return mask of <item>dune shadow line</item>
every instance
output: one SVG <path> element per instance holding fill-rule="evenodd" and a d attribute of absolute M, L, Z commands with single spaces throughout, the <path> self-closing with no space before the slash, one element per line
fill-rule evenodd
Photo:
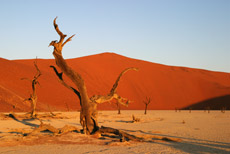
<path fill-rule="evenodd" d="M 230 110 L 230 95 L 226 95 L 222 96 L 216 97 L 209 99 L 205 100 L 191 105 L 187 106 L 181 109 L 190 110 L 188 109 L 199 110 L 204 110 L 208 108 L 209 109 L 216 110 L 220 110 L 224 108 L 227 110 Z"/>

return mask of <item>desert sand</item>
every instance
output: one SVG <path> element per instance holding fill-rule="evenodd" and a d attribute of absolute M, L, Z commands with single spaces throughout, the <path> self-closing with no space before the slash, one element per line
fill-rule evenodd
<path fill-rule="evenodd" d="M 197 154 L 230 153 L 230 112 L 210 111 L 210 113 L 202 111 L 193 111 L 184 110 L 176 112 L 173 110 L 156 111 L 156 110 L 147 111 L 147 115 L 144 115 L 144 111 L 140 110 L 122 110 L 119 116 L 116 111 L 99 111 L 99 116 L 98 121 L 100 126 L 112 127 L 137 136 L 144 138 L 143 142 L 128 141 L 120 142 L 119 138 L 113 135 L 91 136 L 75 132 L 71 132 L 60 135 L 55 135 L 50 132 L 42 132 L 34 136 L 23 136 L 21 132 L 29 132 L 40 125 L 40 121 L 36 119 L 35 120 L 19 118 L 18 122 L 11 118 L 1 115 L 0 126 L 0 153 L 3 154 L 27 154 L 54 153 L 61 154 L 65 153 L 72 154 L 89 154 L 106 153 L 115 154 L 140 153 L 144 154 L 157 153 L 195 153 Z M 54 112 L 60 118 L 40 117 L 45 124 L 49 124 L 57 128 L 60 128 L 66 125 L 77 126 L 80 130 L 79 112 Z M 132 123 L 132 115 L 134 115 L 138 118 L 140 118 L 140 122 Z M 15 113 L 18 115 L 22 115 L 25 113 Z M 39 115 L 43 115 L 45 113 L 38 113 Z M 4 113 L 4 115 L 8 115 L 10 113 Z"/>
<path fill-rule="evenodd" d="M 213 109 L 219 109 L 223 107 L 230 109 L 230 77 L 229 73 L 211 71 L 191 68 L 170 66 L 134 59 L 113 53 L 104 53 L 100 54 L 65 60 L 73 69 L 81 74 L 85 81 L 89 97 L 93 95 L 107 95 L 119 74 L 126 68 L 131 67 L 135 67 L 139 68 L 139 72 L 133 71 L 129 71 L 124 75 L 119 83 L 117 91 L 121 96 L 127 98 L 133 102 L 127 107 L 121 107 L 125 110 L 143 110 L 144 106 L 143 101 L 146 97 L 150 97 L 152 101 L 149 105 L 149 109 L 158 110 L 173 110 L 176 108 L 183 108 L 202 109 L 206 107 Z M 20 78 L 25 78 L 32 79 L 36 72 L 36 70 L 33 64 L 34 59 L 26 60 L 8 60 L 0 58 L 0 111 L 4 112 L 21 111 L 28 112 L 30 108 L 30 104 L 23 102 L 24 99 L 29 97 L 31 93 L 31 82 Z M 49 66 L 55 64 L 54 59 L 38 59 L 37 64 L 42 74 L 39 78 L 40 86 L 37 86 L 38 103 L 36 108 L 40 111 L 48 111 L 49 107 L 53 111 L 76 111 L 80 109 L 79 101 L 76 95 L 60 84 L 54 72 Z M 116 104 L 99 104 L 98 109 L 112 110 L 116 109 Z M 64 80 L 73 85 L 68 79 L 64 75 Z"/>

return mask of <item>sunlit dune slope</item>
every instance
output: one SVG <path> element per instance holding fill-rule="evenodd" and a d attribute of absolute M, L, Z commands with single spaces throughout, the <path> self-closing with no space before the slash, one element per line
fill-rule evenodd
<path fill-rule="evenodd" d="M 117 91 L 122 97 L 128 98 L 131 102 L 128 107 L 122 107 L 122 109 L 144 109 L 144 101 L 146 97 L 151 97 L 151 102 L 148 108 L 151 109 L 167 109 L 184 108 L 192 106 L 198 109 L 195 104 L 210 100 L 216 100 L 215 110 L 221 108 L 224 106 L 230 108 L 229 98 L 230 92 L 230 77 L 229 73 L 218 72 L 182 67 L 169 66 L 133 59 L 112 53 L 103 53 L 95 55 L 72 59 L 68 59 L 67 62 L 73 69 L 81 74 L 85 81 L 89 96 L 96 94 L 103 95 L 108 93 L 121 71 L 129 67 L 135 67 L 140 68 L 138 72 L 131 70 L 124 75 L 119 83 Z M 31 82 L 27 80 L 21 80 L 21 78 L 25 78 L 32 79 L 36 72 L 33 62 L 34 60 L 13 60 L 0 59 L 0 105 L 1 111 L 10 111 L 15 110 L 15 103 L 20 104 L 22 106 L 17 106 L 18 110 L 28 110 L 29 104 L 23 103 L 23 99 L 29 97 L 31 90 Z M 79 110 L 79 101 L 76 95 L 59 83 L 57 78 L 53 71 L 49 66 L 51 65 L 55 65 L 55 61 L 53 59 L 49 60 L 38 59 L 37 63 L 43 75 L 39 78 L 40 85 L 38 85 L 38 110 L 60 110 L 64 111 L 71 110 Z M 99 104 L 99 109 L 116 109 L 116 105 L 112 103 Z M 70 85 L 74 86 L 65 75 L 64 78 Z M 212 103 L 206 103 L 212 108 Z M 28 108 L 23 109 L 24 105 Z M 221 98 L 219 102 L 217 98 Z"/>

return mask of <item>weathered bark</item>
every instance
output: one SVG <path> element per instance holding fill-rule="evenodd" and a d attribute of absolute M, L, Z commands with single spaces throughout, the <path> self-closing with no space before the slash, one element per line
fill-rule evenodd
<path fill-rule="evenodd" d="M 133 135 L 126 133 L 120 130 L 108 127 L 103 127 L 103 125 L 100 129 L 100 133 L 111 133 L 119 136 L 120 138 L 120 140 L 121 142 L 126 141 L 133 140 L 131 141 L 136 141 L 140 142 L 143 141 L 143 138 L 137 137 Z"/>
<path fill-rule="evenodd" d="M 53 23 L 56 31 L 59 34 L 60 38 L 59 42 L 55 41 L 52 41 L 49 45 L 54 47 L 53 53 L 57 65 L 68 78 L 76 85 L 81 97 L 81 111 L 80 120 L 83 127 L 83 131 L 84 129 L 88 135 L 89 134 L 93 133 L 98 130 L 98 125 L 97 127 L 96 120 L 94 114 L 96 106 L 96 104 L 90 101 L 89 97 L 88 96 L 85 84 L 83 79 L 79 73 L 75 72 L 72 68 L 68 66 L 64 59 L 62 55 L 62 49 L 65 44 L 70 41 L 71 41 L 71 38 L 75 35 L 73 35 L 70 37 L 64 42 L 64 40 L 67 35 L 65 35 L 60 31 L 58 26 L 56 23 L 56 18 L 55 18 Z"/>
<path fill-rule="evenodd" d="M 147 114 L 147 110 L 149 103 L 150 105 L 151 99 L 151 98 L 146 97 L 146 100 L 142 102 L 145 104 L 145 110 L 144 114 Z"/>
<path fill-rule="evenodd" d="M 23 101 L 27 101 L 31 102 L 31 106 L 32 110 L 31 113 L 31 117 L 34 118 L 36 117 L 36 112 L 37 98 L 36 85 L 39 84 L 38 79 L 41 75 L 41 73 L 37 65 L 37 61 L 35 59 L 34 63 L 35 69 L 36 67 L 37 72 L 34 77 L 32 81 L 31 79 L 32 85 L 32 93 L 29 98 L 28 98 Z M 22 78 L 22 80 L 25 79 L 29 80 L 26 78 Z"/>
<path fill-rule="evenodd" d="M 85 83 L 82 77 L 79 73 L 74 71 L 71 67 L 68 66 L 62 55 L 62 49 L 65 44 L 70 41 L 71 41 L 71 39 L 74 35 L 70 36 L 64 43 L 64 40 L 67 35 L 65 35 L 60 31 L 58 26 L 56 23 L 56 17 L 53 22 L 55 30 L 59 34 L 60 38 L 61 39 L 57 42 L 58 41 L 52 41 L 49 46 L 53 46 L 54 48 L 53 53 L 57 65 L 61 70 L 76 86 L 78 90 L 77 90 L 70 86 L 65 83 L 62 77 L 62 73 L 58 73 L 55 67 L 51 66 L 54 70 L 59 79 L 64 86 L 73 91 L 77 94 L 80 100 L 81 107 L 80 114 L 80 122 L 82 126 L 84 131 L 88 134 L 91 134 L 99 130 L 99 127 L 97 121 L 97 104 L 111 101 L 113 99 L 117 99 L 118 102 L 122 104 L 126 105 L 129 103 L 128 99 L 124 98 L 123 98 L 116 93 L 116 88 L 117 90 L 118 83 L 122 75 L 129 70 L 139 70 L 136 68 L 128 68 L 123 71 L 119 76 L 109 94 L 104 96 L 98 95 L 94 95 L 93 97 L 89 98 L 87 93 L 87 89 L 86 88 Z"/>
<path fill-rule="evenodd" d="M 63 127 L 59 129 L 49 124 L 45 124 L 41 121 L 40 120 L 41 124 L 39 126 L 29 133 L 23 135 L 30 136 L 38 135 L 40 132 L 44 131 L 48 131 L 51 132 L 55 135 L 61 135 L 66 133 L 75 131 L 76 132 L 80 132 L 80 131 L 77 127 L 66 125 Z"/>
<path fill-rule="evenodd" d="M 63 85 L 68 89 L 74 92 L 78 97 L 80 101 L 81 104 L 81 96 L 78 90 L 77 90 L 71 86 L 66 83 L 63 79 L 63 75 L 62 77 L 63 73 L 62 72 L 60 73 L 58 72 L 55 66 L 52 65 L 49 67 L 53 68 L 54 71 L 58 77 L 61 84 Z"/>
<path fill-rule="evenodd" d="M 138 68 L 130 67 L 131 68 L 127 68 L 120 73 L 111 90 L 110 89 L 110 93 L 106 95 L 95 95 L 90 98 L 91 101 L 94 102 L 99 103 L 97 104 L 108 102 L 114 99 L 116 99 L 117 100 L 119 104 L 121 104 L 125 106 L 129 106 L 128 105 L 130 101 L 126 98 L 121 97 L 116 91 L 118 86 L 118 84 L 121 78 L 127 71 L 132 70 L 138 71 L 139 70 Z"/>

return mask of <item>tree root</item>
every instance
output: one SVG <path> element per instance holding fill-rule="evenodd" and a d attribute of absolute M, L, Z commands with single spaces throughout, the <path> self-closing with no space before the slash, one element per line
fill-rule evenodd
<path fill-rule="evenodd" d="M 47 131 L 47 130 L 51 132 L 55 135 L 59 134 L 60 130 L 59 132 L 59 129 L 56 128 L 49 124 L 45 124 L 41 123 L 39 127 L 36 128 L 31 132 L 25 135 L 26 136 L 31 136 L 36 135 L 41 132 L 43 131 Z"/>
<path fill-rule="evenodd" d="M 24 136 L 31 136 L 39 134 L 39 133 L 44 131 L 48 131 L 52 133 L 54 134 L 52 135 L 60 135 L 70 132 L 80 132 L 80 129 L 76 128 L 78 127 L 66 125 L 62 128 L 59 129 L 49 124 L 44 124 L 40 119 L 41 123 L 41 124 L 31 132 L 27 134 L 24 134 Z"/>
<path fill-rule="evenodd" d="M 36 128 L 30 132 L 22 135 L 27 136 L 33 136 L 37 135 L 42 132 L 47 131 L 52 132 L 54 136 L 59 135 L 61 135 L 70 132 L 75 132 L 80 133 L 81 131 L 81 130 L 74 126 L 65 125 L 64 127 L 59 129 L 49 124 L 44 124 L 40 119 L 41 124 Z M 120 130 L 108 127 L 101 126 L 101 128 L 95 133 L 104 134 L 114 134 L 119 136 L 120 140 L 120 142 L 128 141 L 132 140 L 131 141 L 141 142 L 145 140 L 144 139 L 127 133 Z"/>
<path fill-rule="evenodd" d="M 139 142 L 153 142 L 154 138 L 159 140 L 168 141 L 179 142 L 182 140 L 172 138 L 164 137 L 159 137 L 151 136 L 150 139 L 152 140 L 148 140 L 145 136 L 141 137 L 136 136 L 114 128 L 101 126 L 98 131 L 95 132 L 93 137 L 99 138 L 104 135 L 107 136 L 105 135 L 113 134 L 118 136 L 120 140 L 120 142 L 130 141 Z M 49 124 L 44 124 L 41 119 L 39 119 L 41 123 L 38 127 L 36 127 L 31 131 L 27 131 L 19 129 L 14 130 L 14 132 L 21 134 L 26 137 L 36 136 L 43 132 L 48 132 L 53 134 L 53 136 L 62 135 L 67 133 L 72 132 L 82 133 L 82 131 L 76 127 L 75 126 L 65 125 L 64 127 L 60 128 L 56 128 L 53 126 Z M 15 120 L 18 121 L 19 121 L 17 116 L 13 114 L 8 115 Z"/>

